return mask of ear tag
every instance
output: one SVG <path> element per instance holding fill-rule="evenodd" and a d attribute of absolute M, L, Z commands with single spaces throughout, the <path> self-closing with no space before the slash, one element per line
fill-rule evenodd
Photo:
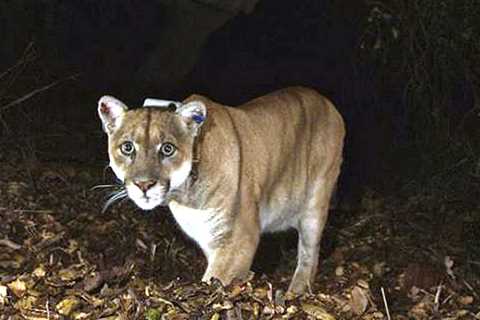
<path fill-rule="evenodd" d="M 205 117 L 201 115 L 196 114 L 195 113 L 192 117 L 193 120 L 198 124 L 202 123 L 205 119 Z"/>
<path fill-rule="evenodd" d="M 176 108 L 180 107 L 182 104 L 181 102 L 176 101 L 159 99 L 151 98 L 147 98 L 144 100 L 143 107 L 157 107 L 164 108 L 168 109 L 172 104 L 175 105 Z"/>

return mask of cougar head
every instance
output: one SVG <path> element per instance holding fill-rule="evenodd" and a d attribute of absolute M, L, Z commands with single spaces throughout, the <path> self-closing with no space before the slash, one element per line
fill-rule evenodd
<path fill-rule="evenodd" d="M 148 107 L 129 110 L 123 102 L 111 96 L 103 96 L 98 103 L 98 113 L 108 137 L 108 150 L 110 165 L 115 174 L 124 184 L 129 198 L 141 208 L 145 210 L 150 210 L 160 205 L 165 205 L 170 193 L 184 184 L 190 174 L 192 168 L 193 148 L 195 138 L 206 117 L 206 107 L 201 101 L 193 101 L 173 109 Z"/>

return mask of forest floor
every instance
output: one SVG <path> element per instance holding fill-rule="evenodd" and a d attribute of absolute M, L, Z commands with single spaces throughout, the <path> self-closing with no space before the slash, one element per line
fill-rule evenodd
<path fill-rule="evenodd" d="M 473 201 L 467 203 L 428 194 L 392 198 L 371 191 L 365 193 L 357 207 L 350 210 L 333 210 L 323 240 L 319 271 L 310 294 L 297 297 L 285 293 L 296 263 L 295 233 L 288 233 L 265 237 L 258 251 L 251 278 L 245 282 L 238 281 L 227 287 L 214 283 L 208 286 L 199 282 L 206 265 L 204 257 L 196 245 L 182 234 L 166 209 L 143 213 L 127 201 L 114 205 L 105 213 L 101 213 L 107 192 L 100 190 L 91 190 L 92 186 L 103 183 L 103 168 L 66 164 L 45 163 L 26 166 L 0 162 L 0 319 L 296 319 L 480 319 L 480 237 L 478 232 L 480 203 Z"/>

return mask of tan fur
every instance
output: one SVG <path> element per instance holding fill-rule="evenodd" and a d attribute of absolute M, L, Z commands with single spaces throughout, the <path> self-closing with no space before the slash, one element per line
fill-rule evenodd
<path fill-rule="evenodd" d="M 330 198 L 340 171 L 345 130 L 342 118 L 330 101 L 312 90 L 300 86 L 277 91 L 249 102 L 236 108 L 227 107 L 195 94 L 184 101 L 203 104 L 206 108 L 206 120 L 193 130 L 178 113 L 149 108 L 127 111 L 118 117 L 117 128 L 109 131 L 109 153 L 112 165 L 117 168 L 117 175 L 133 190 L 132 181 L 149 179 L 157 183 L 151 190 L 152 197 L 160 197 L 162 204 L 168 205 L 181 227 L 200 245 L 208 260 L 208 267 L 202 280 L 207 281 L 214 277 L 227 284 L 235 277 L 242 277 L 248 273 L 262 232 L 271 232 L 293 228 L 299 233 L 298 254 L 298 265 L 288 290 L 300 293 L 308 289 L 312 282 L 317 268 L 320 239 L 328 214 Z M 147 137 L 149 150 L 138 150 L 134 160 L 125 159 L 118 151 L 119 144 L 126 139 L 132 139 L 141 149 Z M 168 178 L 184 164 L 183 171 L 195 167 L 197 178 L 190 176 L 179 186 L 173 190 L 168 190 Z M 156 147 L 166 141 L 172 142 L 179 147 L 175 158 L 159 161 Z M 191 162 L 196 155 L 199 159 L 198 166 Z M 129 192 L 130 197 L 135 200 L 134 192 Z M 110 123 L 104 120 L 104 127 Z"/>

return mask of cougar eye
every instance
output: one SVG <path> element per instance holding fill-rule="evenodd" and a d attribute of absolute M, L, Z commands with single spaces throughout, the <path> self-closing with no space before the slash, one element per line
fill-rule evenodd
<path fill-rule="evenodd" d="M 160 148 L 160 152 L 163 156 L 168 157 L 172 156 L 175 153 L 176 149 L 176 148 L 173 144 L 169 143 L 164 143 Z"/>
<path fill-rule="evenodd" d="M 121 143 L 120 149 L 121 153 L 127 156 L 131 155 L 135 150 L 135 148 L 132 142 L 128 141 Z"/>

